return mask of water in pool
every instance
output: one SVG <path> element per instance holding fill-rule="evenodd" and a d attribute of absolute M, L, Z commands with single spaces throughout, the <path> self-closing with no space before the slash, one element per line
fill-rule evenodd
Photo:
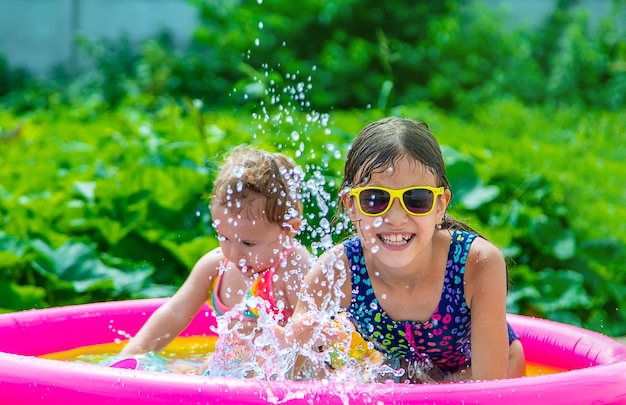
<path fill-rule="evenodd" d="M 139 362 L 144 370 L 181 374 L 200 374 L 204 363 L 213 353 L 217 338 L 216 336 L 190 336 L 186 337 L 178 337 L 164 350 L 157 354 L 153 353 L 139 358 Z M 65 351 L 47 354 L 39 357 L 88 364 L 107 366 L 120 359 L 118 354 L 125 341 L 81 347 Z M 535 376 L 557 373 L 565 370 L 527 361 L 526 370 L 526 376 Z"/>

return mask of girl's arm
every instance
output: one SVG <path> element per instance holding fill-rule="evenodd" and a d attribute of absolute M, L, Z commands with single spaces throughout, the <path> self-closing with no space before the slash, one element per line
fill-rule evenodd
<path fill-rule="evenodd" d="M 129 356 L 151 352 L 158 352 L 168 345 L 173 339 L 177 337 L 192 320 L 207 299 L 207 294 L 211 286 L 212 280 L 218 271 L 221 254 L 213 251 L 206 254 L 197 262 L 186 280 L 176 293 L 153 313 L 139 331 L 119 353 L 124 356 Z"/>
<path fill-rule="evenodd" d="M 482 238 L 478 238 L 472 243 L 466 263 L 465 287 L 467 303 L 471 310 L 471 330 L 472 378 L 476 380 L 485 380 L 509 378 L 509 349 L 506 314 L 507 272 L 503 255 L 494 245 Z"/>
<path fill-rule="evenodd" d="M 324 311 L 328 311 L 330 306 L 337 310 L 349 305 L 350 299 L 346 302 L 344 297 L 352 297 L 345 294 L 346 289 L 351 290 L 351 284 L 345 280 L 346 269 L 344 259 L 343 246 L 339 245 L 334 247 L 320 256 L 306 276 L 298 295 L 298 299 L 291 324 L 291 331 L 281 328 L 273 329 L 279 340 L 284 347 L 295 347 L 309 353 L 314 352 L 330 342 L 339 339 L 347 338 L 346 332 L 336 328 L 328 313 L 324 316 Z M 324 378 L 328 373 L 326 364 L 324 362 L 299 352 L 292 370 L 292 378 L 297 379 Z"/>

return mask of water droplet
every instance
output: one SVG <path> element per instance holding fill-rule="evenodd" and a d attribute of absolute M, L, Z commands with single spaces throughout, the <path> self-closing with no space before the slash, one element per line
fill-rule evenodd
<path fill-rule="evenodd" d="M 232 175 L 237 178 L 241 178 L 245 172 L 245 167 L 241 165 L 237 165 L 233 167 L 232 171 Z"/>

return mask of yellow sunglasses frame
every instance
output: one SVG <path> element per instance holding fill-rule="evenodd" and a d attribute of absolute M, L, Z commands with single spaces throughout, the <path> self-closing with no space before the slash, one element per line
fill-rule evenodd
<path fill-rule="evenodd" d="M 425 216 L 429 214 L 434 210 L 438 196 L 443 195 L 445 188 L 443 187 L 417 186 L 400 189 L 392 189 L 384 187 L 372 186 L 365 186 L 367 187 L 351 188 L 348 194 L 356 198 L 356 203 L 361 213 L 367 216 L 374 217 L 381 216 L 387 213 L 393 204 L 394 199 L 398 199 L 400 202 L 402 207 L 409 215 L 416 216 Z M 406 206 L 402 196 L 407 191 L 416 189 L 432 191 L 433 195 L 433 200 L 431 208 L 427 212 L 421 213 L 415 213 L 409 210 Z M 361 192 L 366 191 L 367 190 L 380 190 L 389 193 L 390 197 L 390 201 L 386 208 L 379 213 L 373 214 L 368 213 L 363 210 L 359 196 Z"/>

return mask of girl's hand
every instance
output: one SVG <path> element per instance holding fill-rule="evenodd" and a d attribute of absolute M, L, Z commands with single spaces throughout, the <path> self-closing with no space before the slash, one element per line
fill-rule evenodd
<path fill-rule="evenodd" d="M 296 345 L 299 347 L 315 347 L 326 346 L 339 341 L 343 341 L 347 339 L 349 334 L 340 323 L 327 318 L 326 320 L 310 312 L 300 315 L 294 316 L 288 324 L 283 327 L 277 325 L 273 327 L 273 331 L 281 347 L 286 348 Z"/>

